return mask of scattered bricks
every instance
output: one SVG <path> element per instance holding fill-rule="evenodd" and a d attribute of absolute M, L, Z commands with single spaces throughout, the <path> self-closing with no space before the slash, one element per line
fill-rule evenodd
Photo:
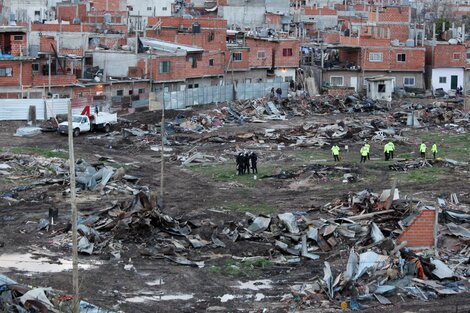
<path fill-rule="evenodd" d="M 410 248 L 415 248 L 432 247 L 434 244 L 434 223 L 436 211 L 434 210 L 425 209 L 420 211 L 419 213 L 407 228 L 403 232 L 398 238 L 398 242 L 407 241 Z"/>
<path fill-rule="evenodd" d="M 331 87 L 327 89 L 327 94 L 331 96 L 347 96 L 352 95 L 356 92 L 355 91 L 353 87 Z"/>

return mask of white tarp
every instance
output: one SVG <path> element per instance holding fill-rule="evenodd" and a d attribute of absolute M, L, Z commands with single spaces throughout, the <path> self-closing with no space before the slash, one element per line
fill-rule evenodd
<path fill-rule="evenodd" d="M 28 120 L 29 114 L 29 107 L 32 106 L 36 107 L 36 119 L 41 120 L 48 119 L 58 114 L 67 114 L 67 107 L 70 99 L 47 99 L 46 102 L 42 99 L 0 99 L 0 120 Z"/>

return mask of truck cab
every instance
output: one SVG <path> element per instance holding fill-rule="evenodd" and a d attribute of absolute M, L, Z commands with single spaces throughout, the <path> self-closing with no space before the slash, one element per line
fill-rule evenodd
<path fill-rule="evenodd" d="M 74 115 L 73 117 L 72 115 L 72 120 L 73 136 L 77 136 L 81 133 L 87 132 L 91 130 L 91 123 L 89 117 L 85 115 Z M 68 132 L 68 121 L 66 121 L 59 124 L 59 128 L 58 129 L 59 133 L 63 134 L 67 134 Z"/>

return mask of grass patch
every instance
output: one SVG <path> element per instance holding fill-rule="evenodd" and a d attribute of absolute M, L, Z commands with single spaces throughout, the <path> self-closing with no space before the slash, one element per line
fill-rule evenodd
<path fill-rule="evenodd" d="M 2 152 L 10 151 L 11 153 L 18 154 L 22 154 L 37 155 L 46 157 L 51 158 L 55 157 L 59 158 L 66 159 L 68 158 L 68 154 L 66 152 L 60 151 L 56 151 L 52 149 L 36 147 L 31 147 L 22 146 L 18 147 L 13 147 L 7 150 L 8 149 L 2 149 Z"/>
<path fill-rule="evenodd" d="M 240 212 L 249 212 L 255 214 L 265 214 L 267 215 L 272 214 L 277 212 L 277 209 L 271 205 L 268 204 L 264 202 L 259 202 L 258 201 L 256 205 L 247 205 L 247 204 L 234 201 L 231 201 L 226 204 L 224 204 L 224 208 L 225 208 L 231 211 Z"/>
<path fill-rule="evenodd" d="M 422 138 L 427 145 L 428 149 L 427 152 L 427 156 L 430 157 L 432 156 L 431 151 L 431 147 L 433 143 L 437 143 L 438 152 L 437 156 L 440 157 L 454 159 L 461 161 L 468 161 L 470 158 L 470 138 L 467 134 L 457 135 L 453 134 L 433 133 L 422 135 Z M 418 147 L 415 148 L 418 150 Z"/>
<path fill-rule="evenodd" d="M 231 259 L 225 261 L 225 263 L 221 265 L 215 265 L 209 268 L 209 272 L 231 277 L 235 278 L 248 277 L 253 277 L 255 270 L 263 268 L 267 268 L 272 266 L 274 264 L 270 260 L 266 259 L 259 259 L 255 261 L 251 261 L 241 262 Z"/>
<path fill-rule="evenodd" d="M 427 168 L 422 168 L 414 170 L 407 172 L 400 172 L 391 174 L 397 179 L 407 182 L 422 184 L 429 184 L 434 183 L 443 176 L 450 174 L 448 168 L 434 167 L 425 167 Z"/>
<path fill-rule="evenodd" d="M 190 168 L 193 172 L 210 178 L 217 182 L 238 182 L 249 187 L 254 187 L 256 182 L 257 181 L 253 178 L 253 174 L 237 175 L 236 171 L 236 167 L 235 163 L 224 163 L 226 164 L 209 165 L 191 166 Z M 258 165 L 258 177 L 265 175 L 271 175 L 275 173 L 276 166 Z"/>

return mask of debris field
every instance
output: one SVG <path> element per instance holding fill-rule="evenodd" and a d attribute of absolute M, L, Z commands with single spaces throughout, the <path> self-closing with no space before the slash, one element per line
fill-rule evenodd
<path fill-rule="evenodd" d="M 160 111 L 119 114 L 118 125 L 109 133 L 90 133 L 74 138 L 77 185 L 81 312 L 335 312 L 357 310 L 368 312 L 386 311 L 469 312 L 470 270 L 470 138 L 470 114 L 465 112 L 461 102 L 450 99 L 401 99 L 385 104 L 358 97 L 319 96 L 311 98 L 291 97 L 281 102 L 265 98 L 165 112 L 166 124 L 162 127 Z M 71 235 L 69 170 L 67 138 L 54 132 L 38 132 L 37 128 L 51 130 L 50 121 L 29 131 L 22 122 L 1 123 L 0 139 L 0 312 L 71 312 Z M 258 155 L 258 174 L 237 175 L 235 160 L 239 152 L 253 152 Z M 396 146 L 394 158 L 384 162 L 384 145 L 391 140 Z M 371 145 L 370 159 L 361 164 L 359 151 L 365 142 Z M 334 145 L 341 147 L 340 161 L 334 163 L 330 148 Z M 426 158 L 421 157 L 418 148 L 423 141 L 428 146 Z M 439 146 L 436 158 L 430 151 L 433 144 Z M 163 194 L 160 193 L 162 160 L 163 164 Z"/>

